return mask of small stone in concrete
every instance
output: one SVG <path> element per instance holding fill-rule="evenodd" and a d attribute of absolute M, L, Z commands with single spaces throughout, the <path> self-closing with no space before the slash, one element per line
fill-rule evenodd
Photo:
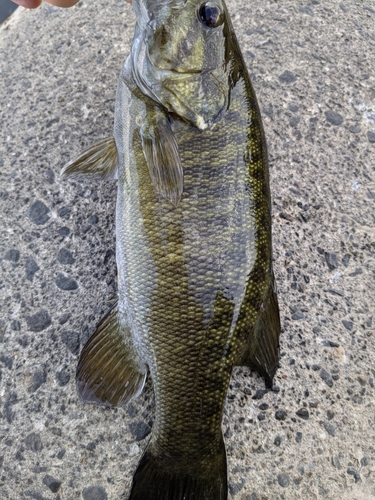
<path fill-rule="evenodd" d="M 292 83 L 296 81 L 296 75 L 292 72 L 288 70 L 286 70 L 281 75 L 280 74 L 278 78 L 281 83 L 285 83 L 288 84 Z"/>
<path fill-rule="evenodd" d="M 257 493 L 254 492 L 252 493 L 251 494 L 246 496 L 246 500 L 260 500 L 260 498 Z"/>
<path fill-rule="evenodd" d="M 64 324 L 70 319 L 71 315 L 70 313 L 66 313 L 64 314 L 60 317 L 58 321 L 60 325 L 63 325 Z"/>
<path fill-rule="evenodd" d="M 328 410 L 327 411 L 327 416 L 328 420 L 332 420 L 334 418 L 335 414 L 336 413 L 332 410 L 330 409 Z"/>
<path fill-rule="evenodd" d="M 275 418 L 280 421 L 283 420 L 285 420 L 287 416 L 287 412 L 284 410 L 277 410 L 275 413 Z"/>
<path fill-rule="evenodd" d="M 36 200 L 31 206 L 28 213 L 29 218 L 37 225 L 43 225 L 49 220 L 50 212 L 49 208 L 42 202 L 40 200 Z"/>
<path fill-rule="evenodd" d="M 63 237 L 65 237 L 69 235 L 70 233 L 70 229 L 68 227 L 64 226 L 59 229 L 58 230 L 58 234 Z"/>
<path fill-rule="evenodd" d="M 328 434 L 334 437 L 335 435 L 335 429 L 334 425 L 328 422 L 324 422 L 324 424 L 323 425 L 326 430 Z"/>
<path fill-rule="evenodd" d="M 65 449 L 61 449 L 57 454 L 57 458 L 61 460 L 64 456 L 66 452 L 66 450 Z"/>
<path fill-rule="evenodd" d="M 342 323 L 345 328 L 349 331 L 351 331 L 353 328 L 353 322 L 351 321 L 346 320 L 342 320 Z"/>
<path fill-rule="evenodd" d="M 282 441 L 282 437 L 278 435 L 279 436 L 276 436 L 274 440 L 274 444 L 277 446 L 281 446 L 280 445 Z"/>
<path fill-rule="evenodd" d="M 280 486 L 285 488 L 289 486 L 290 484 L 290 480 L 288 475 L 284 473 L 280 473 L 282 474 L 278 474 L 277 479 Z"/>
<path fill-rule="evenodd" d="M 56 372 L 56 376 L 59 386 L 62 386 L 60 387 L 67 385 L 70 379 L 70 377 L 69 373 L 64 370 L 62 370 Z"/>
<path fill-rule="evenodd" d="M 327 121 L 331 124 L 337 126 L 341 125 L 343 122 L 343 118 L 340 114 L 335 112 L 331 110 L 325 112 L 325 116 Z"/>
<path fill-rule="evenodd" d="M 55 282 L 58 287 L 59 288 L 64 291 L 69 291 L 76 290 L 78 287 L 78 283 L 72 278 L 70 278 L 66 276 L 61 273 L 59 273 L 57 277 Z"/>
<path fill-rule="evenodd" d="M 74 355 L 78 355 L 80 347 L 79 333 L 72 331 L 65 330 L 61 332 L 61 340 L 68 348 Z"/>
<path fill-rule="evenodd" d="M 24 493 L 26 496 L 27 497 L 31 497 L 31 500 L 46 500 L 46 499 L 42 494 L 40 491 L 33 489 L 27 489 L 29 490 L 25 490 Z"/>
<path fill-rule="evenodd" d="M 33 393 L 37 391 L 46 381 L 47 380 L 47 376 L 46 372 L 43 369 L 42 371 L 38 371 L 34 373 L 30 384 L 27 389 L 28 394 L 29 393 Z"/>
<path fill-rule="evenodd" d="M 369 462 L 367 458 L 368 457 L 363 457 L 361 460 L 361 466 L 363 467 L 368 466 Z"/>
<path fill-rule="evenodd" d="M 4 256 L 4 259 L 15 263 L 19 261 L 20 255 L 20 251 L 15 249 L 11 249 L 7 251 Z"/>
<path fill-rule="evenodd" d="M 314 14 L 313 10 L 310 7 L 306 6 L 302 6 L 299 8 L 299 12 L 305 14 L 307 14 L 313 16 Z"/>
<path fill-rule="evenodd" d="M 36 453 L 40 452 L 43 448 L 42 440 L 41 439 L 40 434 L 33 432 L 34 433 L 30 433 L 24 440 L 25 448 Z"/>
<path fill-rule="evenodd" d="M 29 330 L 33 332 L 40 332 L 47 328 L 51 325 L 51 318 L 49 315 L 48 311 L 44 310 L 41 310 L 32 316 L 27 316 L 26 319 L 27 325 Z"/>
<path fill-rule="evenodd" d="M 83 500 L 108 500 L 108 497 L 106 491 L 103 487 L 97 486 L 90 486 L 92 487 L 85 488 L 82 492 Z"/>
<path fill-rule="evenodd" d="M 375 143 L 375 132 L 369 131 L 368 130 L 367 135 L 368 139 L 370 143 Z"/>
<path fill-rule="evenodd" d="M 63 265 L 72 264 L 76 261 L 75 260 L 72 254 L 68 249 L 64 248 L 63 248 L 59 251 L 57 259 Z"/>
<path fill-rule="evenodd" d="M 252 399 L 257 400 L 259 400 L 263 398 L 265 394 L 267 394 L 269 391 L 266 389 L 258 389 L 252 398 Z"/>
<path fill-rule="evenodd" d="M 346 5 L 344 3 L 340 2 L 339 5 L 340 9 L 345 13 L 349 10 L 348 9 Z"/>
<path fill-rule="evenodd" d="M 354 277 L 355 277 L 355 276 L 363 274 L 363 272 L 362 268 L 356 268 L 354 272 L 348 274 L 350 275 L 347 276 Z"/>
<path fill-rule="evenodd" d="M 232 482 L 229 482 L 228 487 L 230 494 L 233 496 L 237 495 L 243 488 L 245 484 L 245 480 L 244 478 L 240 478 L 240 481 L 236 483 Z"/>
<path fill-rule="evenodd" d="M 43 478 L 43 482 L 53 493 L 57 493 L 61 485 L 61 481 L 58 480 L 49 475 L 47 475 Z"/>
<path fill-rule="evenodd" d="M 360 475 L 356 469 L 352 467 L 348 467 L 347 472 L 350 475 L 354 476 L 355 482 L 356 483 L 360 482 L 361 480 L 361 479 Z"/>
<path fill-rule="evenodd" d="M 131 433 L 137 441 L 140 441 L 144 439 L 150 434 L 151 430 L 149 426 L 146 422 L 140 421 L 141 422 L 137 422 L 129 424 L 129 428 Z"/>
<path fill-rule="evenodd" d="M 325 252 L 325 259 L 329 269 L 331 271 L 338 267 L 338 257 L 336 253 L 330 252 Z"/>
<path fill-rule="evenodd" d="M 325 382 L 329 387 L 331 387 L 333 386 L 333 382 L 331 376 L 326 370 L 322 368 L 320 372 L 320 376 Z"/>
<path fill-rule="evenodd" d="M 98 216 L 94 214 L 92 215 L 88 218 L 88 223 L 91 224 L 97 224 L 99 220 Z"/>
<path fill-rule="evenodd" d="M 59 217 L 63 218 L 67 217 L 70 213 L 70 208 L 68 207 L 63 207 L 57 211 Z"/>
<path fill-rule="evenodd" d="M 350 254 L 345 254 L 342 259 L 342 262 L 345 267 L 349 267 L 348 266 L 350 259 Z"/>
<path fill-rule="evenodd" d="M 297 443 L 301 443 L 302 441 L 302 434 L 301 432 L 297 432 L 296 434 L 296 438 L 295 438 Z"/>
<path fill-rule="evenodd" d="M 11 323 L 11 329 L 14 331 L 20 331 L 21 327 L 21 325 L 19 321 L 17 320 L 13 320 Z"/>
<path fill-rule="evenodd" d="M 304 420 L 308 420 L 309 418 L 309 413 L 307 409 L 303 408 L 301 409 L 299 409 L 296 413 L 297 416 Z"/>
<path fill-rule="evenodd" d="M 9 369 L 11 369 L 13 365 L 13 358 L 9 356 L 2 355 L 1 357 L 0 355 L 0 362 L 4 364 L 4 366 L 8 368 Z"/>
<path fill-rule="evenodd" d="M 298 311 L 292 315 L 292 320 L 301 320 L 305 318 L 305 314 L 300 311 Z"/>
<path fill-rule="evenodd" d="M 30 281 L 32 282 L 35 274 L 40 268 L 39 267 L 31 255 L 27 259 L 25 268 L 26 270 L 26 278 Z"/>
<path fill-rule="evenodd" d="M 18 401 L 18 397 L 16 393 L 14 392 L 10 392 L 7 397 L 3 408 L 4 412 L 4 414 L 8 423 L 11 424 L 13 421 L 15 417 L 15 413 L 16 412 L 12 411 L 12 406 L 16 404 Z"/>
<path fill-rule="evenodd" d="M 53 171 L 54 170 L 49 169 L 43 172 L 43 176 L 49 184 L 53 184 L 55 181 L 55 175 Z"/>

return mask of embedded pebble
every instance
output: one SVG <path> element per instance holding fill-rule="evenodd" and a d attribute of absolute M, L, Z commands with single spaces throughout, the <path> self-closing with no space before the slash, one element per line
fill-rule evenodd
<path fill-rule="evenodd" d="M 108 497 L 106 491 L 103 487 L 97 486 L 90 486 L 92 487 L 85 488 L 82 492 L 82 494 L 83 500 L 108 500 Z"/>
<path fill-rule="evenodd" d="M 75 260 L 72 254 L 69 250 L 65 248 L 61 248 L 58 254 L 57 260 L 63 265 L 72 264 L 76 261 Z"/>
<path fill-rule="evenodd" d="M 281 487 L 286 488 L 290 485 L 290 480 L 288 475 L 284 473 L 280 473 L 282 474 L 278 474 L 277 478 L 278 482 Z"/>
<path fill-rule="evenodd" d="M 30 281 L 32 282 L 34 278 L 35 273 L 40 269 L 38 265 L 35 261 L 32 256 L 29 256 L 27 259 L 25 268 L 26 272 L 26 278 Z"/>
<path fill-rule="evenodd" d="M 135 422 L 130 424 L 129 427 L 131 433 L 136 440 L 136 441 L 140 441 L 144 439 L 150 434 L 151 430 L 150 426 L 145 422 L 140 421 L 142 422 Z"/>
<path fill-rule="evenodd" d="M 53 493 L 57 493 L 60 488 L 62 482 L 49 475 L 47 475 L 43 477 L 43 482 Z"/>
<path fill-rule="evenodd" d="M 26 316 L 26 322 L 29 330 L 33 332 L 40 332 L 47 328 L 51 325 L 52 321 L 48 311 L 47 311 L 43 309 L 39 311 L 32 316 Z"/>
<path fill-rule="evenodd" d="M 28 213 L 29 218 L 37 225 L 42 225 L 46 223 L 49 219 L 50 215 L 50 211 L 48 207 L 41 201 L 37 199 L 31 206 Z"/>
<path fill-rule="evenodd" d="M 64 291 L 70 291 L 78 289 L 78 283 L 72 278 L 70 278 L 61 273 L 59 273 L 55 281 L 55 282 L 58 287 L 59 288 Z"/>

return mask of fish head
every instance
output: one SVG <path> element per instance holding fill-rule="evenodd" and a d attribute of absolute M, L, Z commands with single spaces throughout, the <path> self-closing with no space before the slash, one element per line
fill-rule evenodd
<path fill-rule="evenodd" d="M 220 119 L 228 104 L 230 87 L 228 75 L 227 46 L 228 31 L 226 24 L 230 22 L 224 0 L 205 1 L 199 0 L 132 0 L 137 19 L 137 25 L 132 47 L 132 67 L 134 80 L 141 90 L 172 113 L 200 129 L 204 130 Z"/>

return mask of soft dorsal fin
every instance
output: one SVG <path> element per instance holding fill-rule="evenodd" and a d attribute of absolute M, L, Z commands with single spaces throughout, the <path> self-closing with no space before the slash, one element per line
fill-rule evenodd
<path fill-rule="evenodd" d="M 113 137 L 98 141 L 84 151 L 76 158 L 65 165 L 61 172 L 61 176 L 67 176 L 78 179 L 83 178 L 107 180 L 116 179 L 117 177 L 117 151 L 115 141 Z"/>
<path fill-rule="evenodd" d="M 119 323 L 117 302 L 99 324 L 95 332 L 88 341 L 82 350 L 76 373 L 76 383 L 79 396 L 85 403 L 95 403 L 107 406 L 122 406 L 131 399 L 137 397 L 142 391 L 147 373 L 146 366 L 140 363 L 134 350 L 128 329 Z"/>
<path fill-rule="evenodd" d="M 176 206 L 179 204 L 183 190 L 183 170 L 176 141 L 169 120 L 168 115 L 157 106 L 149 106 L 144 122 L 140 129 L 143 150 L 147 163 L 150 175 L 156 194 L 166 199 L 171 202 Z"/>

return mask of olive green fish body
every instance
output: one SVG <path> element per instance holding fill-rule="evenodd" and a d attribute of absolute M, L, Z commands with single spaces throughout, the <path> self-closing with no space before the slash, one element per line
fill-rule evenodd
<path fill-rule="evenodd" d="M 130 500 L 223 500 L 227 498 L 226 460 L 220 425 L 232 366 L 245 364 L 257 370 L 270 384 L 278 362 L 279 315 L 272 271 L 270 199 L 266 145 L 257 102 L 223 1 L 200 3 L 196 1 L 134 0 L 134 6 L 138 20 L 132 51 L 121 73 L 116 104 L 114 138 L 103 145 L 103 167 L 98 166 L 96 149 L 92 148 L 65 168 L 65 173 L 76 174 L 86 164 L 86 176 L 96 168 L 102 178 L 117 177 L 116 239 L 118 274 L 118 301 L 83 350 L 77 372 L 77 387 L 83 400 L 110 405 L 123 404 L 141 392 L 148 369 L 154 386 L 156 411 L 151 440 L 134 477 Z M 118 157 L 110 162 L 115 147 Z"/>

